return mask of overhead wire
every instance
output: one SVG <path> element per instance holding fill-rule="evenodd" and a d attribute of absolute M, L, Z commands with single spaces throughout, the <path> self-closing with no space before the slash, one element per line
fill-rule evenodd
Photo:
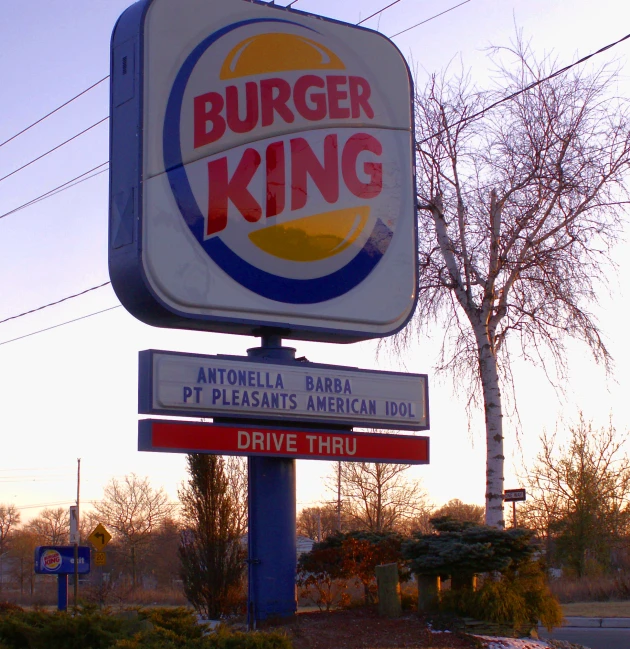
<path fill-rule="evenodd" d="M 83 135 L 102 123 L 108 120 L 110 116 L 105 117 L 68 139 L 2 177 L 0 177 L 1 182 L 17 173 Z M 45 119 L 63 108 L 107 79 L 111 75 L 107 75 L 53 110 L 4 142 L 0 144 L 0 147 L 17 137 Z M 428 22 L 471 1 L 472 0 L 463 0 L 465 1 L 391 36 L 388 38 L 392 38 L 412 29 Z M 356 23 L 356 25 L 360 25 L 372 18 L 384 12 L 402 0 L 395 0 L 384 7 Z M 21 209 L 29 205 L 25 204 L 18 208 L 0 216 L 1 218 Z M 28 203 L 31 204 L 37 202 L 46 196 L 43 195 Z M 289 8 L 300 0 L 294 0 L 284 7 Z M 91 172 L 85 172 L 85 175 Z M 68 184 L 73 181 L 68 181 Z"/>
<path fill-rule="evenodd" d="M 108 164 L 108 161 L 107 161 L 97 166 L 50 190 L 41 195 L 22 204 L 0 215 L 0 219 L 4 218 L 41 201 L 51 197 L 68 189 L 108 171 L 109 167 L 97 172 L 96 170 Z M 96 172 L 89 176 L 87 175 L 93 172 Z"/>
<path fill-rule="evenodd" d="M 32 128 L 57 112 L 88 92 L 109 78 L 111 76 L 107 75 L 102 78 L 76 95 L 26 127 L 17 133 L 0 143 L 0 148 L 18 137 Z"/>
<path fill-rule="evenodd" d="M 69 504 L 73 504 L 77 501 L 72 500 L 68 501 L 61 501 L 49 503 L 38 504 L 34 504 L 21 506 L 18 506 L 14 509 L 20 510 L 38 508 L 44 508 L 63 505 Z"/>
<path fill-rule="evenodd" d="M 595 56 L 600 54 L 625 41 L 630 39 L 630 34 L 627 35 L 614 42 L 609 44 L 590 54 L 585 56 L 578 60 L 561 68 L 545 77 L 529 84 L 523 88 L 504 97 L 476 112 L 452 123 L 416 143 L 417 145 L 422 144 L 444 133 L 449 129 L 462 123 L 472 121 L 481 117 L 486 113 L 501 104 L 511 100 L 528 91 L 566 72 L 572 68 L 585 62 Z"/>
<path fill-rule="evenodd" d="M 8 317 L 0 321 L 0 324 L 23 317 L 50 307 L 81 296 L 93 291 L 111 284 L 111 280 L 95 286 L 94 286 L 72 295 L 67 296 L 58 300 L 38 307 L 13 316 Z"/>
<path fill-rule="evenodd" d="M 0 182 L 1 182 L 10 177 L 53 152 L 57 150 L 91 130 L 102 123 L 109 119 L 109 115 L 100 120 L 56 146 L 50 149 L 44 153 L 2 177 L 0 177 Z"/>
<path fill-rule="evenodd" d="M 11 339 L 0 342 L 0 346 L 8 344 L 47 331 L 76 322 L 86 319 L 90 317 L 104 313 L 122 307 L 120 304 L 95 312 L 55 325 Z"/>
<path fill-rule="evenodd" d="M 418 23 L 413 25 L 390 36 L 387 38 L 394 38 L 413 29 L 429 22 L 466 4 L 472 0 L 464 0 L 464 1 L 439 13 L 432 16 Z"/>
<path fill-rule="evenodd" d="M 401 1 L 402 0 L 395 0 L 383 8 L 377 11 L 365 18 L 356 23 L 357 27 L 358 26 L 369 20 L 374 17 L 382 13 L 394 5 Z"/>
<path fill-rule="evenodd" d="M 561 68 L 547 76 L 532 83 L 525 87 L 506 96 L 475 113 L 459 120 L 417 142 L 416 144 L 422 144 L 443 133 L 448 129 L 465 122 L 471 121 L 480 117 L 497 106 L 518 96 L 549 80 L 554 78 L 598 55 L 616 46 L 630 38 L 630 34 L 627 35 L 570 64 Z M 0 346 L 40 333 L 85 319 L 86 318 L 118 308 L 123 305 L 116 305 L 116 306 L 101 310 L 78 318 L 12 339 L 0 343 Z M 10 318 L 20 317 L 28 313 L 24 313 Z M 93 290 L 100 287 L 93 287 L 87 290 Z M 68 300 L 79 295 L 74 296 L 68 296 Z M 45 308 L 51 305 L 45 305 L 40 308 Z M 466 0 L 462 5 L 471 0 Z M 40 310 L 39 308 L 32 311 Z"/>
<path fill-rule="evenodd" d="M 97 126 L 108 120 L 109 116 L 104 117 L 82 131 L 12 171 L 4 176 L 0 177 L 0 183 L 69 143 L 88 132 Z M 36 121 L 0 144 L 0 147 L 9 142 L 69 104 L 110 77 L 107 75 Z M 465 1 L 447 10 L 429 18 L 389 37 L 392 38 L 432 20 L 458 7 L 471 1 L 472 0 L 465 0 Z M 372 18 L 382 13 L 402 0 L 395 0 L 372 14 L 355 24 L 360 25 Z M 0 219 L 9 214 L 24 208 L 28 205 L 26 203 L 15 210 L 1 216 Z M 289 8 L 300 0 L 294 0 L 284 7 Z M 44 198 L 42 195 L 28 204 L 32 204 Z M 84 175 L 91 172 L 85 172 Z M 73 181 L 68 181 L 68 184 Z"/>
<path fill-rule="evenodd" d="M 67 189 L 90 178 L 81 178 L 108 163 L 103 163 L 97 166 L 45 193 L 5 213 L 0 215 L 1 219 Z M 22 166 L 16 169 L 3 177 L 0 177 L 0 182 L 8 178 L 65 145 L 107 120 L 109 117 L 108 115 L 91 126 Z M 107 75 L 53 110 L 4 142 L 0 146 L 14 139 L 59 110 L 66 106 L 104 81 L 111 75 Z M 402 0 L 394 0 L 394 1 L 355 24 L 360 25 L 370 19 L 382 13 Z M 294 0 L 284 7 L 289 8 L 300 0 Z M 91 178 L 105 172 L 107 170 L 103 170 L 90 176 Z"/>

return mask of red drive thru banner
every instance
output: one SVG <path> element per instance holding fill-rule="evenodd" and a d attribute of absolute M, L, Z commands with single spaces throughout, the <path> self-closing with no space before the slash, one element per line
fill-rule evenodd
<path fill-rule="evenodd" d="M 225 455 L 284 457 L 303 459 L 357 461 L 414 464 L 429 464 L 429 438 L 420 436 L 358 433 L 328 430 L 285 429 L 243 425 L 232 425 L 193 423 L 173 420 L 148 420 L 139 421 L 139 451 L 148 451 L 184 453 L 205 453 Z"/>

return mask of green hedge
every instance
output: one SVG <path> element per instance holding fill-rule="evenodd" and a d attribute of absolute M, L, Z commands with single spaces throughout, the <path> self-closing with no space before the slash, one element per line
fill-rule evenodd
<path fill-rule="evenodd" d="M 189 609 L 151 609 L 147 611 L 125 613 L 116 615 L 83 608 L 75 615 L 57 612 L 51 613 L 42 611 L 0 610 L 0 649 L 292 649 L 292 644 L 286 636 L 278 633 L 255 632 L 251 633 L 234 632 L 225 627 L 204 635 L 205 628 L 197 624 L 194 614 Z"/>

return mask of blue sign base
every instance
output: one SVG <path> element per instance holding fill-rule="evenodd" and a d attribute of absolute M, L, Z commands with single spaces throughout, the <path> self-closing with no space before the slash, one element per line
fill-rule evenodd
<path fill-rule="evenodd" d="M 292 617 L 297 611 L 296 592 L 296 501 L 295 460 L 282 458 L 249 457 L 248 462 L 249 502 L 249 528 L 248 543 L 249 565 L 248 619 L 250 628 L 258 622 L 278 618 Z"/>
<path fill-rule="evenodd" d="M 68 605 L 68 574 L 57 574 L 58 590 L 58 601 L 57 605 L 58 611 L 67 611 Z"/>
<path fill-rule="evenodd" d="M 291 458 L 248 457 L 248 505 L 249 511 L 248 554 L 248 626 L 254 629 L 259 621 L 293 617 L 297 611 L 296 588 L 296 481 L 295 460 Z M 263 337 L 261 347 L 248 350 L 248 356 L 263 357 L 272 360 L 294 360 L 295 349 L 281 346 L 281 338 L 274 336 Z"/>

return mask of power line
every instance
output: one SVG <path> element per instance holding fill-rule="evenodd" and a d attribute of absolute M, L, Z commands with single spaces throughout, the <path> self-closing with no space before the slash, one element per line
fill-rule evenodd
<path fill-rule="evenodd" d="M 109 78 L 109 74 L 79 93 L 39 119 L 1 143 L 0 144 L 0 148 L 18 137 L 49 117 L 57 112 L 94 88 Z"/>
<path fill-rule="evenodd" d="M 357 26 L 362 24 L 372 18 L 382 13 L 388 9 L 389 8 L 401 1 L 402 0 L 395 0 L 383 8 L 375 12 L 369 16 L 356 23 Z"/>
<path fill-rule="evenodd" d="M 4 345 L 47 331 L 76 322 L 83 320 L 90 317 L 110 311 L 114 309 L 120 308 L 122 305 L 119 304 L 114 306 L 73 319 L 53 326 L 49 327 L 14 338 L 6 341 L 0 342 L 0 346 Z"/>
<path fill-rule="evenodd" d="M 97 122 L 63 142 L 2 177 L 0 177 L 1 182 L 62 147 L 109 119 L 108 115 Z M 31 128 L 70 103 L 107 79 L 110 75 L 107 75 L 55 109 L 10 138 L 2 143 L 0 143 L 0 147 L 14 139 Z M 472 0 L 465 0 L 465 1 L 389 37 L 392 38 L 412 29 L 428 22 L 458 7 L 471 1 Z M 369 16 L 355 24 L 360 25 L 372 18 L 382 13 L 402 0 L 395 0 Z M 294 0 L 285 6 L 285 8 L 290 8 L 300 0 Z M 13 211 L 0 216 L 1 218 L 13 212 Z M 14 211 L 21 209 L 27 205 L 24 205 Z M 37 198 L 32 202 L 37 202 Z"/>
<path fill-rule="evenodd" d="M 465 0 L 462 2 L 422 21 L 390 36 L 387 38 L 393 38 L 413 29 L 437 18 L 471 1 L 472 0 Z"/>
<path fill-rule="evenodd" d="M 36 203 L 51 197 L 66 190 L 101 174 L 107 172 L 109 168 L 101 170 L 87 177 L 87 175 L 103 166 L 109 163 L 106 161 L 66 182 L 23 204 L 0 215 L 0 219 L 26 208 Z"/>
<path fill-rule="evenodd" d="M 29 471 L 36 471 L 39 473 L 47 471 L 59 471 L 62 467 L 64 471 L 68 469 L 70 465 L 65 465 L 59 466 L 57 465 L 53 467 L 50 466 L 46 467 L 41 467 L 11 468 L 0 468 L 0 473 L 10 472 Z"/>
<path fill-rule="evenodd" d="M 39 311 L 86 294 L 90 292 L 111 284 L 112 282 L 108 281 L 99 285 L 91 287 L 75 294 L 67 296 L 54 302 L 49 303 L 25 312 L 0 320 L 0 325 L 11 320 L 14 320 Z"/>
<path fill-rule="evenodd" d="M 70 500 L 72 501 L 61 501 L 49 503 L 37 504 L 28 505 L 16 507 L 17 510 L 21 510 L 35 508 L 43 508 L 68 504 L 73 504 L 77 501 Z"/>
<path fill-rule="evenodd" d="M 109 116 L 107 116 L 63 142 L 30 161 L 6 175 L 0 178 L 0 182 L 1 182 L 10 177 L 39 160 L 62 147 L 109 119 Z"/>
<path fill-rule="evenodd" d="M 591 58 L 606 51 L 630 38 L 630 34 L 627 35 L 616 41 L 607 45 L 592 53 L 552 73 L 546 77 L 540 79 L 517 91 L 516 91 L 469 116 L 465 117 L 430 135 L 416 143 L 418 145 L 422 144 L 444 133 L 448 129 L 458 125 L 478 118 L 499 105 L 516 97 L 566 72 L 572 68 L 585 62 Z"/>
<path fill-rule="evenodd" d="M 533 88 L 566 72 L 572 68 L 585 62 L 591 58 L 606 51 L 630 38 L 630 33 L 616 41 L 607 45 L 592 53 L 558 70 L 544 78 L 533 82 L 524 88 L 509 95 L 497 101 L 476 113 L 451 124 L 448 128 L 458 125 L 464 122 L 470 121 L 480 117 L 497 106 L 516 97 Z M 99 311 L 22 336 L 9 340 L 0 343 L 0 346 L 6 344 L 71 323 L 118 308 L 123 305 L 119 305 Z M 444 128 L 416 143 L 422 144 L 439 135 L 445 132 L 447 128 Z M 465 0 L 465 2 L 461 3 L 441 14 L 437 14 L 434 18 L 471 1 Z M 433 18 L 430 18 L 409 28 L 411 29 Z M 36 311 L 51 305 L 55 303 L 48 304 L 32 311 Z M 77 296 L 69 296 L 60 301 L 70 299 Z M 20 317 L 25 313 L 8 319 Z M 100 287 L 94 287 L 87 290 L 93 290 Z M 391 37 L 398 35 L 404 32 L 400 32 Z M 293 4 L 299 0 L 294 0 Z"/>
<path fill-rule="evenodd" d="M 41 482 L 49 483 L 52 482 L 60 482 L 68 479 L 67 476 L 60 475 L 55 477 L 50 477 L 30 476 L 16 478 L 8 477 L 0 477 L 0 484 L 24 483 Z"/>

